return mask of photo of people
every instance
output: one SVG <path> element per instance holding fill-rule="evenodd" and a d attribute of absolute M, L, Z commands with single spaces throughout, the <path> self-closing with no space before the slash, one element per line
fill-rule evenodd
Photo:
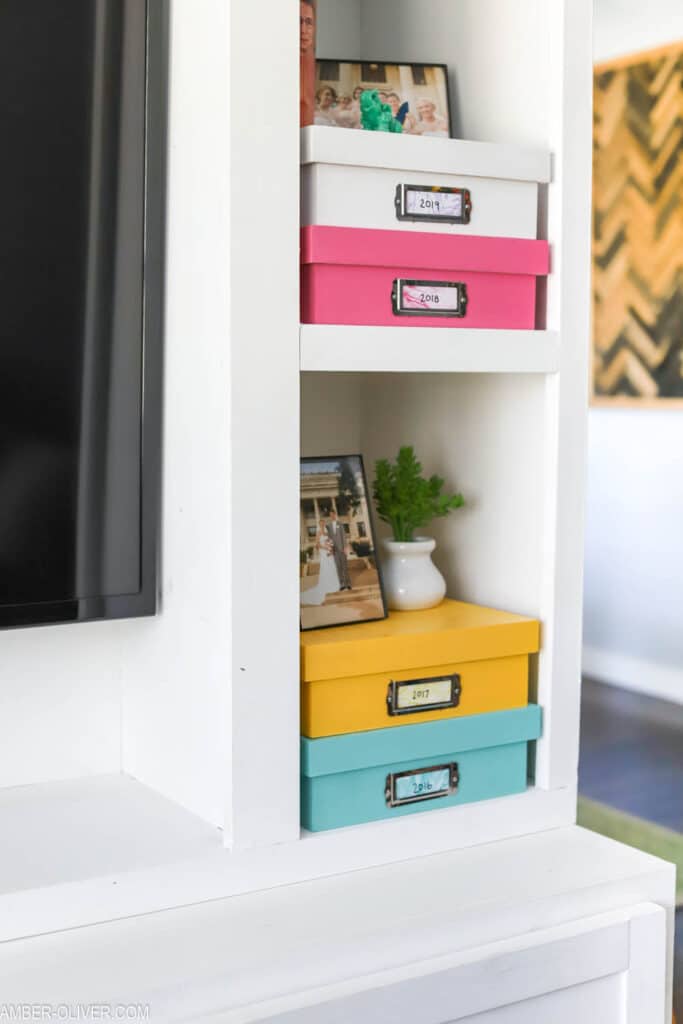
<path fill-rule="evenodd" d="M 315 55 L 316 33 L 316 0 L 300 0 L 300 123 L 301 127 L 313 124 L 315 112 L 315 92 L 316 68 Z"/>
<path fill-rule="evenodd" d="M 301 459 L 300 515 L 300 590 L 301 626 L 303 630 L 383 619 L 386 615 L 380 574 L 375 551 L 375 542 L 362 458 L 357 455 Z"/>
<path fill-rule="evenodd" d="M 451 130 L 447 70 L 444 65 L 367 63 L 318 60 L 315 95 L 314 125 L 362 129 L 360 98 L 365 90 L 377 90 L 380 102 L 390 107 L 394 117 L 405 134 L 450 138 Z"/>

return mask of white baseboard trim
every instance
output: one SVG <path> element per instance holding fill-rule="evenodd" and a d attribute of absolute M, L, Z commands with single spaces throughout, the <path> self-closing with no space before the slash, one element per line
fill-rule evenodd
<path fill-rule="evenodd" d="M 683 705 L 683 667 L 663 664 L 595 647 L 583 646 L 583 672 L 586 676 L 605 683 Z"/>

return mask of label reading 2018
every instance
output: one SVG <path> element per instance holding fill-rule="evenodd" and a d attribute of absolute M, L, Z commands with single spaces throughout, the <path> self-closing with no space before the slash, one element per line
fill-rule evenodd
<path fill-rule="evenodd" d="M 460 307 L 460 294 L 458 288 L 446 285 L 426 287 L 420 284 L 404 283 L 402 291 L 402 307 L 406 310 L 422 310 L 441 309 L 457 313 Z"/>
<path fill-rule="evenodd" d="M 439 280 L 420 280 L 395 278 L 392 285 L 391 299 L 393 311 L 396 316 L 461 318 L 465 316 L 468 302 L 467 287 L 464 282 L 454 282 Z"/>

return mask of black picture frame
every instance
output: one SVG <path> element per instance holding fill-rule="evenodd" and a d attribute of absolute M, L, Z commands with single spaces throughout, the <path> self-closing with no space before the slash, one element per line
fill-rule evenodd
<path fill-rule="evenodd" d="M 336 80 L 327 76 L 321 76 L 321 70 L 331 70 L 351 65 L 361 68 L 373 68 L 377 69 L 390 67 L 411 69 L 415 89 L 424 89 L 427 83 L 415 83 L 415 75 L 432 68 L 443 73 L 445 94 L 445 103 L 448 125 L 447 138 L 453 138 L 454 134 L 448 65 L 440 62 L 416 62 L 389 60 L 360 60 L 317 58 L 316 63 L 315 106 L 318 114 L 318 94 L 320 89 L 324 87 L 322 83 L 326 84 Z M 360 87 L 361 81 L 365 82 L 365 88 L 376 88 L 381 91 L 382 82 L 368 79 L 360 79 L 356 88 Z M 352 128 L 357 126 L 340 123 L 333 126 L 345 128 Z M 420 135 L 423 133 L 407 132 L 406 134 Z M 315 119 L 314 114 L 314 124 L 321 123 Z"/>
<path fill-rule="evenodd" d="M 362 484 L 362 495 L 360 500 L 366 504 L 363 513 L 369 533 L 370 550 L 363 554 L 356 553 L 357 558 L 373 558 L 377 592 L 369 597 L 366 593 L 363 603 L 374 602 L 377 606 L 378 614 L 365 617 L 348 617 L 343 611 L 344 607 L 348 609 L 352 602 L 348 600 L 341 605 L 342 615 L 338 621 L 311 622 L 307 623 L 305 619 L 314 619 L 314 614 L 304 615 L 304 608 L 330 608 L 325 599 L 318 605 L 305 605 L 300 602 L 300 628 L 302 632 L 352 625 L 364 622 L 382 621 L 388 617 L 388 612 L 380 558 L 379 557 L 371 493 L 368 488 L 363 457 L 358 453 L 338 455 L 308 456 L 300 458 L 300 477 L 303 484 L 305 466 L 321 465 L 321 473 L 325 472 L 330 473 L 335 471 L 323 468 L 332 464 L 352 464 L 357 461 L 357 476 Z M 300 566 L 308 566 L 308 560 L 302 561 L 301 556 L 307 549 L 303 543 L 303 533 L 305 522 L 303 507 L 304 501 L 311 500 L 310 496 L 305 495 L 301 486 L 300 493 L 301 531 L 300 538 Z M 305 577 L 300 576 L 300 588 Z M 306 591 L 300 589 L 300 599 Z M 342 591 L 334 591 L 329 593 L 338 594 Z M 315 520 L 317 529 L 318 521 L 316 515 Z"/>

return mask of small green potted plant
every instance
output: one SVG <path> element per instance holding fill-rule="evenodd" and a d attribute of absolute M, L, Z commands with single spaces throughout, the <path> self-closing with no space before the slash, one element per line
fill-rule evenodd
<path fill-rule="evenodd" d="M 443 517 L 465 504 L 462 494 L 443 494 L 444 480 L 435 475 L 425 479 L 412 445 L 400 448 L 395 464 L 384 458 L 376 462 L 373 493 L 379 518 L 391 526 L 393 538 L 382 542 L 385 557 L 383 562 L 386 597 L 390 608 L 396 610 L 415 610 L 433 607 L 442 601 L 446 593 L 445 579 L 430 559 L 436 545 L 435 539 L 415 534 L 435 518 Z"/>

